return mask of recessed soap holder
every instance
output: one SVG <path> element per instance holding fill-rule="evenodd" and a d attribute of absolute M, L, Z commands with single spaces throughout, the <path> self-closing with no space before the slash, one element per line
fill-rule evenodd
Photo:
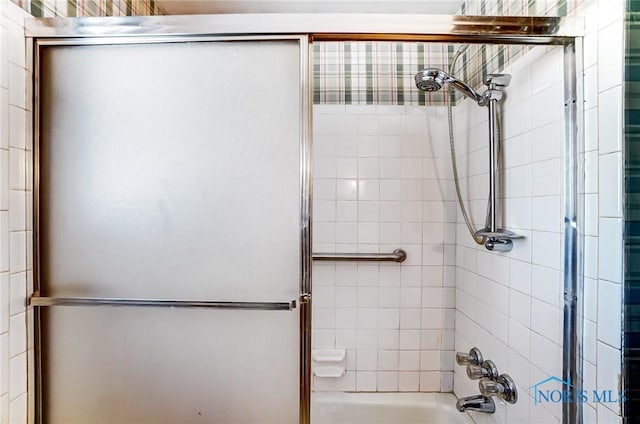
<path fill-rule="evenodd" d="M 346 350 L 342 349 L 316 349 L 312 351 L 313 368 L 313 372 L 316 377 L 327 378 L 338 378 L 344 375 L 345 369 Z"/>

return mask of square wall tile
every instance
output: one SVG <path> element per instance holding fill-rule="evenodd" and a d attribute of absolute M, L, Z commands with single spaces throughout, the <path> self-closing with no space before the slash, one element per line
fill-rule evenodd
<path fill-rule="evenodd" d="M 561 159 L 555 159 L 533 164 L 532 173 L 532 192 L 533 196 L 541 196 L 562 195 L 563 174 L 563 163 Z"/>
<path fill-rule="evenodd" d="M 598 185 L 599 161 L 599 156 L 597 151 L 591 151 L 585 153 L 584 158 L 584 170 L 585 176 L 584 187 L 585 193 L 590 193 L 597 194 L 599 189 Z"/>
<path fill-rule="evenodd" d="M 27 299 L 26 298 L 27 289 L 26 288 L 27 281 L 26 280 L 26 273 L 22 272 L 22 273 L 11 274 L 9 277 L 10 295 L 10 305 L 9 314 L 14 315 L 25 312 Z"/>
<path fill-rule="evenodd" d="M 26 116 L 27 112 L 25 110 L 15 106 L 9 106 L 9 143 L 11 147 L 26 149 Z"/>
<path fill-rule="evenodd" d="M 598 237 L 594 237 L 586 236 L 584 240 L 584 267 L 585 277 L 597 279 L 598 277 L 598 265 L 599 261 L 598 256 L 598 248 L 599 250 L 598 241 Z"/>
<path fill-rule="evenodd" d="M 509 285 L 512 289 L 517 290 L 525 294 L 531 294 L 531 264 L 527 262 L 511 259 L 509 262 Z"/>
<path fill-rule="evenodd" d="M 358 166 L 358 158 L 343 157 L 335 158 L 333 171 L 337 178 L 341 178 L 350 179 L 359 177 Z M 331 167 L 326 167 L 326 172 L 331 172 Z M 328 161 L 333 158 L 324 158 Z"/>
<path fill-rule="evenodd" d="M 509 320 L 508 334 L 508 338 L 509 346 L 516 352 L 525 358 L 529 359 L 530 355 L 530 332 L 529 328 L 519 323 L 514 320 Z"/>
<path fill-rule="evenodd" d="M 598 149 L 598 132 L 599 134 L 598 117 L 599 109 L 594 107 L 585 111 L 585 151 L 592 151 Z"/>
<path fill-rule="evenodd" d="M 398 371 L 388 371 L 384 372 L 378 372 L 377 378 L 378 380 L 377 385 L 378 383 L 377 391 L 382 392 L 397 392 L 399 385 L 399 375 Z"/>
<path fill-rule="evenodd" d="M 597 280 L 589 278 L 585 278 L 584 285 L 584 315 L 585 319 L 590 320 L 595 322 L 597 319 L 598 286 Z"/>
<path fill-rule="evenodd" d="M 543 232 L 539 231 L 534 231 L 532 234 L 532 263 L 555 269 L 560 269 L 562 257 L 562 238 L 560 233 Z"/>
<path fill-rule="evenodd" d="M 9 226 L 9 212 L 4 211 L 0 211 L 0 272 L 9 271 L 10 267 L 10 249 Z"/>
<path fill-rule="evenodd" d="M 624 18 L 625 6 L 625 0 L 608 0 L 603 2 L 598 2 L 597 6 L 598 6 L 597 18 L 598 26 L 602 31 L 604 28 L 617 21 L 619 22 Z M 622 39 L 618 39 L 617 42 L 622 43 Z M 609 40 L 613 42 L 617 40 Z M 606 55 L 604 60 L 607 60 Z"/>
<path fill-rule="evenodd" d="M 24 312 L 10 317 L 9 342 L 10 343 L 9 350 L 9 356 L 12 358 L 26 351 L 27 343 L 26 312 L 25 314 Z"/>
<path fill-rule="evenodd" d="M 532 128 L 537 128 L 558 120 L 558 118 L 563 116 L 564 110 L 563 91 L 561 87 L 561 84 L 557 83 L 542 91 L 533 95 L 531 99 L 531 110 L 536 112 L 531 113 L 531 124 Z"/>
<path fill-rule="evenodd" d="M 9 318 L 11 314 L 11 289 L 9 275 L 6 273 L 2 273 L 0 276 L 0 334 L 5 333 L 9 331 Z"/>
<path fill-rule="evenodd" d="M 597 348 L 597 362 L 596 367 L 597 377 L 597 390 L 600 392 L 604 390 L 610 390 L 615 393 L 618 392 L 621 370 L 621 353 L 619 350 L 598 341 Z M 606 405 L 613 410 L 618 410 L 618 404 Z"/>
<path fill-rule="evenodd" d="M 623 126 L 622 119 L 623 99 L 621 86 L 618 85 L 600 93 L 599 98 L 600 107 L 598 109 L 598 126 L 599 146 L 601 154 L 620 151 L 622 147 L 622 136 Z"/>
<path fill-rule="evenodd" d="M 598 106 L 598 69 L 597 65 L 593 65 L 586 68 L 584 72 L 584 94 L 585 108 L 588 109 Z"/>
<path fill-rule="evenodd" d="M 430 372 L 420 372 L 420 392 L 436 392 L 440 391 L 440 371 L 432 371 Z"/>
<path fill-rule="evenodd" d="M 377 390 L 377 371 L 358 371 L 356 374 L 356 391 L 369 392 L 373 392 Z"/>
<path fill-rule="evenodd" d="M 541 197 L 534 197 L 532 200 L 532 207 L 534 212 L 532 214 L 532 229 L 537 231 L 560 232 L 563 224 L 562 209 L 562 198 L 559 196 L 543 196 Z"/>
<path fill-rule="evenodd" d="M 509 317 L 515 320 L 521 324 L 527 327 L 530 325 L 530 315 L 531 311 L 530 304 L 530 297 L 524 294 L 511 289 L 509 299 L 510 297 Z"/>
<path fill-rule="evenodd" d="M 563 286 L 562 273 L 558 270 L 536 265 L 532 265 L 532 296 L 537 299 L 557 307 L 561 307 L 563 303 L 562 300 Z"/>
<path fill-rule="evenodd" d="M 601 217 L 622 217 L 622 199 L 624 194 L 622 184 L 623 165 L 621 152 L 600 155 L 599 162 L 599 213 Z"/>
<path fill-rule="evenodd" d="M 532 299 L 531 308 L 531 326 L 532 330 L 554 343 L 558 344 L 562 344 L 562 310 L 559 308 L 540 301 L 536 299 Z"/>
<path fill-rule="evenodd" d="M 25 109 L 26 105 L 26 74 L 24 69 L 14 64 L 10 63 L 9 66 L 9 104 L 20 108 Z"/>
<path fill-rule="evenodd" d="M 622 219 L 616 218 L 601 218 L 599 223 L 600 235 L 599 239 L 598 274 L 599 278 L 612 282 L 618 283 L 622 283 L 623 261 Z"/>
<path fill-rule="evenodd" d="M 314 159 L 314 178 L 328 178 L 326 179 L 336 178 L 337 174 L 336 168 L 337 166 L 335 158 L 327 157 L 318 157 Z M 355 178 L 355 171 L 353 175 L 349 175 L 340 178 Z"/>
<path fill-rule="evenodd" d="M 584 213 L 584 231 L 585 235 L 590 236 L 598 236 L 598 223 L 599 219 L 598 200 L 598 194 L 585 194 L 584 197 L 585 212 Z"/>
<path fill-rule="evenodd" d="M 9 216 L 9 231 L 22 231 L 26 230 L 26 191 L 10 190 L 10 198 L 9 205 L 10 203 Z"/>
<path fill-rule="evenodd" d="M 10 117 L 9 108 L 8 89 L 0 86 L 0 148 L 7 149 L 9 145 L 9 129 Z M 0 69 L 2 66 L 2 60 L 0 60 Z"/>
<path fill-rule="evenodd" d="M 26 423 L 28 415 L 27 410 L 27 405 L 28 399 L 26 393 L 13 400 L 9 405 L 9 422 L 14 423 Z"/>
<path fill-rule="evenodd" d="M 26 190 L 26 151 L 19 149 L 11 148 L 9 152 L 9 188 L 17 190 Z"/>
<path fill-rule="evenodd" d="M 536 162 L 562 157 L 564 152 L 564 126 L 561 121 L 557 121 L 550 124 L 537 128 L 531 132 L 531 155 L 525 160 Z M 521 148 L 521 146 L 514 146 L 517 148 Z"/>
<path fill-rule="evenodd" d="M 14 357 L 9 360 L 9 392 L 10 400 L 13 400 L 27 391 L 27 353 L 23 353 Z"/>
<path fill-rule="evenodd" d="M 399 391 L 404 392 L 417 392 L 419 389 L 420 372 L 404 372 L 400 371 L 398 380 L 399 384 Z"/>
<path fill-rule="evenodd" d="M 595 322 L 587 320 L 584 321 L 583 353 L 583 357 L 586 363 L 590 363 L 595 365 L 597 361 L 597 326 Z M 591 387 L 595 387 L 595 383 L 594 385 Z"/>
<path fill-rule="evenodd" d="M 599 89 L 601 92 L 622 83 L 624 60 L 624 35 L 623 25 L 615 22 L 598 31 L 598 66 L 599 70 L 598 75 Z M 621 15 L 619 19 L 624 18 Z M 613 1 L 614 4 L 619 2 Z"/>
<path fill-rule="evenodd" d="M 9 393 L 10 372 L 9 363 L 9 333 L 2 333 L 0 336 L 0 395 L 4 395 Z"/>
<path fill-rule="evenodd" d="M 9 151 L 5 149 L 0 149 L 0 210 L 5 211 L 9 209 L 9 198 L 10 176 L 10 170 Z"/>
<path fill-rule="evenodd" d="M 609 404 L 597 404 L 597 424 L 624 424 L 619 414 L 619 406 L 617 403 Z"/>
<path fill-rule="evenodd" d="M 618 350 L 621 346 L 621 342 L 622 334 L 621 323 L 623 319 L 622 312 L 622 285 L 601 280 L 598 283 L 598 319 L 597 323 L 598 333 L 598 340 L 604 342 Z"/>
<path fill-rule="evenodd" d="M 8 39 L 9 37 L 7 28 L 3 24 L 1 20 L 2 14 L 0 11 L 0 87 L 8 87 L 9 74 L 8 67 L 9 62 L 8 59 Z M 0 8 L 7 3 L 5 2 L 0 2 Z"/>

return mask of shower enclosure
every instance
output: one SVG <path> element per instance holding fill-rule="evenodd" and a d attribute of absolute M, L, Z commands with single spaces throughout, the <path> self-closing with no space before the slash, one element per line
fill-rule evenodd
<path fill-rule="evenodd" d="M 322 221 L 314 222 L 314 253 L 311 244 L 311 115 L 315 94 L 312 90 L 313 44 L 329 42 L 372 41 L 556 45 L 564 49 L 564 66 L 567 71 L 564 196 L 566 200 L 565 287 L 572 295 L 566 297 L 564 373 L 579 382 L 578 250 L 576 229 L 577 137 L 575 50 L 579 32 L 571 19 L 453 17 L 394 15 L 328 15 L 263 16 L 251 15 L 59 20 L 42 19 L 29 22 L 28 33 L 34 44 L 36 95 L 34 185 L 35 290 L 29 304 L 34 310 L 35 353 L 31 365 L 33 414 L 37 422 L 111 422 L 115 421 L 276 423 L 311 422 L 312 342 L 311 305 L 320 306 L 329 290 L 321 284 L 311 290 L 311 262 L 314 255 L 330 270 L 335 259 L 363 259 L 379 272 L 398 275 L 398 284 L 417 262 L 423 252 L 391 242 L 375 251 L 376 241 L 323 240 Z M 372 200 L 382 192 L 369 185 L 332 186 L 337 194 Z M 453 374 L 450 369 L 446 385 L 425 379 L 430 391 L 452 392 Z M 330 332 L 314 328 L 314 348 L 330 338 Z M 580 409 L 574 403 L 565 410 L 566 422 L 576 422 Z M 449 360 L 457 346 L 452 326 L 447 334 Z M 315 191 L 332 188 L 315 175 Z M 366 381 L 354 390 L 373 391 Z M 378 265 L 378 258 L 401 262 Z M 317 114 L 314 129 L 323 126 Z M 316 195 L 316 206 L 326 199 Z M 447 248 L 456 250 L 456 239 Z"/>

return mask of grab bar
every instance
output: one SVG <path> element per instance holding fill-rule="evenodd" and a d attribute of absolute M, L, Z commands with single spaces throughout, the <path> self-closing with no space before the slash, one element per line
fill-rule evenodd
<path fill-rule="evenodd" d="M 407 254 L 403 249 L 397 249 L 390 253 L 318 253 L 314 253 L 312 256 L 313 260 L 326 261 L 378 261 L 401 262 L 405 261 Z"/>
<path fill-rule="evenodd" d="M 297 301 L 293 300 L 289 302 L 245 302 L 223 301 L 196 301 L 165 299 L 142 299 L 120 298 L 92 298 L 70 297 L 43 297 L 35 295 L 30 298 L 29 306 L 38 307 L 69 306 L 136 306 L 159 307 L 202 308 L 227 309 L 258 310 L 291 310 L 295 309 L 297 305 Z"/>

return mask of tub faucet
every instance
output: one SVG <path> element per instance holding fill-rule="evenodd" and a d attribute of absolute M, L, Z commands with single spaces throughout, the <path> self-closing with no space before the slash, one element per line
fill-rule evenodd
<path fill-rule="evenodd" d="M 470 411 L 474 411 L 486 413 L 495 413 L 495 404 L 492 398 L 481 395 L 476 395 L 459 399 L 456 404 L 456 408 L 461 412 Z"/>

